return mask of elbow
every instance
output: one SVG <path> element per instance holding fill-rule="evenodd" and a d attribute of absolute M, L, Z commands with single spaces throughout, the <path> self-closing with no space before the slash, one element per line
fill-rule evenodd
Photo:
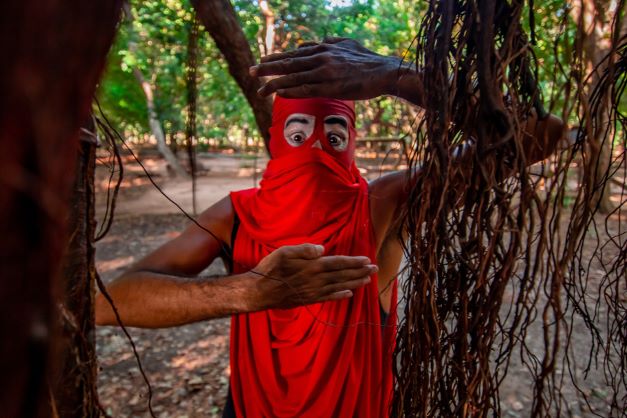
<path fill-rule="evenodd" d="M 97 292 L 95 298 L 94 308 L 95 312 L 95 326 L 113 325 L 113 313 L 111 307 L 109 303 L 101 292 Z"/>

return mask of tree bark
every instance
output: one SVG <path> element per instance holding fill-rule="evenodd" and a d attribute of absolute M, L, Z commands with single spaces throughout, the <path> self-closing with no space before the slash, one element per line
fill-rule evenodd
<path fill-rule="evenodd" d="M 62 329 L 61 334 L 59 364 L 61 368 L 61 374 L 53 386 L 55 408 L 60 418 L 74 418 L 97 417 L 99 413 L 96 387 L 97 377 L 94 330 L 94 286 L 96 278 L 94 241 L 95 233 L 94 207 L 95 203 L 94 182 L 96 141 L 94 124 L 90 121 L 82 134 L 75 172 L 75 181 L 72 195 L 68 226 L 70 238 L 68 249 L 63 259 L 64 297 L 60 304 Z"/>
<path fill-rule="evenodd" d="M 148 112 L 148 120 L 151 131 L 157 142 L 157 147 L 160 153 L 177 175 L 183 178 L 189 178 L 187 173 L 169 147 L 166 142 L 165 135 L 162 128 L 161 123 L 157 115 L 154 99 L 154 95 L 152 86 L 145 78 L 139 69 L 135 68 L 133 70 L 135 77 L 140 84 L 145 95 Z"/>
<path fill-rule="evenodd" d="M 3 63 L 0 67 L 0 217 L 0 270 L 2 279 L 0 283 L 0 410 L 6 417 L 42 417 L 51 415 L 49 381 L 54 381 L 52 370 L 58 364 L 53 347 L 56 331 L 59 262 L 66 243 L 66 225 L 69 193 L 72 186 L 79 128 L 87 116 L 96 85 L 104 67 L 106 55 L 112 43 L 120 8 L 120 0 L 9 0 L 0 13 L 0 48 L 3 52 Z"/>
<path fill-rule="evenodd" d="M 191 0 L 200 20 L 214 40 L 227 62 L 230 74 L 234 77 L 252 108 L 259 131 L 263 138 L 267 150 L 269 142 L 269 128 L 271 124 L 271 117 L 272 103 L 270 98 L 261 97 L 256 91 L 261 87 L 261 82 L 256 78 L 249 76 L 248 68 L 256 63 L 248 42 L 242 30 L 234 8 L 228 0 Z"/>

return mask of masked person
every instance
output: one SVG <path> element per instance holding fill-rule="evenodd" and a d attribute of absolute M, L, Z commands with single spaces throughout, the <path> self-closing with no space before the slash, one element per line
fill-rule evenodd
<path fill-rule="evenodd" d="M 354 291 L 353 298 L 284 310 L 272 310 L 234 315 L 231 328 L 231 389 L 237 417 L 385 417 L 391 393 L 391 379 L 395 318 L 390 318 L 388 327 L 380 328 L 385 319 L 380 315 L 377 273 L 369 284 Z M 279 247 L 306 242 L 323 245 L 327 254 L 366 256 L 374 263 L 377 244 L 371 221 L 368 185 L 355 165 L 355 115 L 353 102 L 330 99 L 287 99 L 275 97 L 270 144 L 270 159 L 259 188 L 230 193 L 235 215 L 239 221 L 233 247 L 234 273 L 245 270 Z"/>
<path fill-rule="evenodd" d="M 290 100 L 277 96 L 274 107 L 270 147 L 272 157 L 259 188 L 232 193 L 202 213 L 181 235 L 144 257 L 106 287 L 123 322 L 129 326 L 164 328 L 233 314 L 231 337 L 231 394 L 226 412 L 243 417 L 303 417 L 386 416 L 391 390 L 391 353 L 394 334 L 394 281 L 402 256 L 398 218 L 414 178 L 405 171 L 389 174 L 366 184 L 354 165 L 355 136 L 353 103 L 346 101 L 314 98 Z M 313 92 L 344 99 L 362 99 L 381 94 L 392 94 L 423 105 L 422 88 L 415 73 L 398 75 L 398 61 L 377 55 L 348 39 L 329 44 L 276 55 L 251 70 L 252 75 L 290 74 L 270 81 L 259 92 L 265 95 L 275 92 L 296 97 L 310 96 Z M 526 122 L 530 146 L 524 149 L 529 164 L 547 157 L 554 149 L 563 132 L 563 122 L 553 116 L 541 122 L 532 117 Z M 218 278 L 202 278 L 197 275 L 217 257 L 225 256 L 233 262 L 230 276 Z M 96 300 L 96 324 L 117 325 L 115 313 L 100 293 Z M 472 169 L 472 146 L 459 153 L 460 170 Z M 319 71 L 321 61 L 329 71 Z M 385 310 L 393 315 L 386 321 Z"/>
<path fill-rule="evenodd" d="M 138 262 L 107 287 L 124 322 L 128 326 L 153 327 L 173 326 L 234 313 L 231 330 L 231 390 L 225 416 L 256 417 L 385 417 L 392 390 L 391 361 L 396 321 L 393 308 L 394 292 L 386 292 L 383 306 L 392 313 L 389 319 L 379 303 L 380 287 L 386 287 L 397 271 L 400 257 L 387 257 L 386 280 L 379 282 L 375 263 L 393 214 L 382 205 L 390 205 L 384 182 L 366 183 L 355 165 L 355 115 L 353 102 L 330 99 L 284 99 L 277 96 L 274 103 L 270 146 L 271 158 L 259 188 L 234 192 L 203 213 L 198 220 L 204 230 L 193 224 L 181 235 Z M 229 277 L 211 280 L 192 278 L 224 251 L 226 247 L 232 271 Z M 116 324 L 114 315 L 102 295 L 97 295 L 96 320 L 99 325 Z"/>

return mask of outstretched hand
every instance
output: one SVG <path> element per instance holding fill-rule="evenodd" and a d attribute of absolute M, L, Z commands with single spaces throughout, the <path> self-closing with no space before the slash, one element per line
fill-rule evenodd
<path fill-rule="evenodd" d="M 385 94 L 395 94 L 401 69 L 401 59 L 396 57 L 387 57 L 374 53 L 353 40 L 346 38 L 327 38 L 321 43 L 309 43 L 295 50 L 269 55 L 261 59 L 261 63 L 250 68 L 250 74 L 255 77 L 272 76 L 280 76 L 269 81 L 260 88 L 259 94 L 266 96 L 276 93 L 285 98 L 326 97 L 350 100 L 370 99 Z"/>
<path fill-rule="evenodd" d="M 257 303 L 253 310 L 257 310 L 273 308 L 289 308 L 302 305 L 320 302 L 347 298 L 352 296 L 352 290 L 363 286 L 370 282 L 370 276 L 379 270 L 366 256 L 323 256 L 324 249 L 321 245 L 303 244 L 301 245 L 281 247 L 262 259 L 252 272 L 260 275 L 257 284 Z"/>

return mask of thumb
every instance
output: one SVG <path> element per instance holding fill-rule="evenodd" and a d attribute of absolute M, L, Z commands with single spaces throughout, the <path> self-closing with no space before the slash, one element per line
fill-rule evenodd
<path fill-rule="evenodd" d="M 312 260 L 321 257 L 324 253 L 324 248 L 322 245 L 318 245 L 307 243 L 303 244 L 294 246 L 290 252 L 290 258 L 299 258 L 303 259 Z"/>

